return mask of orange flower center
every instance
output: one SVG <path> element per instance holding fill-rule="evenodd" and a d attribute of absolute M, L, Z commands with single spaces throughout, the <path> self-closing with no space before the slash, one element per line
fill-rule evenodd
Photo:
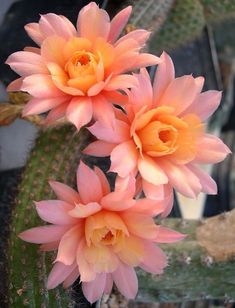
<path fill-rule="evenodd" d="M 83 53 L 85 54 L 81 53 L 83 54 L 77 56 L 75 64 L 76 66 L 81 65 L 87 65 L 90 61 L 91 63 L 91 55 L 90 57 L 89 53 Z"/>
<path fill-rule="evenodd" d="M 98 272 L 112 272 L 118 267 L 118 258 L 124 262 L 132 266 L 137 266 L 143 258 L 144 252 L 142 241 L 128 232 L 128 222 L 127 218 L 123 219 L 122 215 L 118 213 L 105 210 L 99 212 L 86 218 L 85 223 L 85 236 L 86 244 L 84 250 L 84 257 L 88 263 L 92 265 Z"/>
<path fill-rule="evenodd" d="M 81 51 L 75 51 L 65 64 L 64 71 L 66 75 L 64 80 L 67 86 L 78 89 L 85 93 L 87 92 L 90 87 L 97 83 L 97 68 L 99 57 L 93 53 L 83 50 Z"/>
<path fill-rule="evenodd" d="M 92 41 L 86 38 L 78 37 L 73 37 L 66 42 L 63 47 L 61 41 L 52 37 L 47 39 L 47 43 L 44 47 L 44 52 L 50 59 L 48 66 L 53 81 L 60 90 L 68 94 L 76 96 L 79 95 L 86 94 L 91 87 L 103 80 L 111 73 L 110 67 L 114 60 L 115 56 L 114 47 L 103 38 L 99 37 Z"/>
<path fill-rule="evenodd" d="M 119 215 L 107 211 L 103 211 L 87 218 L 86 221 L 86 238 L 88 246 L 93 245 L 98 246 L 103 245 L 107 246 L 108 245 L 115 245 L 121 241 L 125 236 L 128 232 L 125 225 Z"/>
<path fill-rule="evenodd" d="M 146 154 L 152 157 L 161 157 L 171 155 L 171 158 L 175 160 L 179 163 L 186 163 L 190 161 L 195 157 L 196 151 L 196 143 L 199 136 L 203 131 L 203 125 L 197 116 L 191 114 L 181 118 L 174 115 L 172 108 L 166 107 L 160 107 L 151 110 L 137 116 L 133 122 L 131 130 L 132 132 L 133 138 L 137 146 L 140 150 L 142 154 Z"/>
<path fill-rule="evenodd" d="M 157 157 L 158 156 L 162 156 L 173 152 L 176 150 L 177 144 L 176 146 L 177 141 L 178 133 L 176 129 L 172 126 L 171 125 L 167 125 L 158 121 L 153 121 L 148 124 L 142 129 L 138 132 L 139 137 L 142 142 L 142 147 L 143 151 L 147 152 L 148 151 L 154 151 Z"/>
<path fill-rule="evenodd" d="M 96 56 L 93 54 L 89 52 L 83 51 L 76 51 L 71 57 L 68 61 L 65 66 L 65 71 L 67 72 L 70 79 L 84 77 L 88 75 L 92 76 L 95 73 L 97 65 L 98 60 Z"/>

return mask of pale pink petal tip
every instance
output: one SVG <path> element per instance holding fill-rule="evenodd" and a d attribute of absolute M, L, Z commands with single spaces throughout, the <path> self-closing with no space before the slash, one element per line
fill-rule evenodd
<path fill-rule="evenodd" d="M 69 211 L 69 215 L 73 216 L 71 217 L 84 218 L 90 216 L 100 211 L 101 210 L 101 206 L 96 202 L 92 202 L 85 205 L 80 204 L 76 204 L 76 206 L 73 210 Z"/>
<path fill-rule="evenodd" d="M 159 231 L 156 237 L 155 241 L 158 243 L 171 243 L 179 241 L 187 237 L 187 235 L 170 229 L 165 227 L 160 226 L 159 229 Z"/>
<path fill-rule="evenodd" d="M 23 82 L 23 78 L 21 77 L 13 81 L 8 85 L 6 90 L 8 91 L 6 92 L 13 92 L 20 91 L 21 89 L 22 84 Z"/>
<path fill-rule="evenodd" d="M 52 180 L 48 182 L 50 186 L 58 198 L 59 199 L 67 202 L 73 204 L 76 202 L 77 204 L 80 200 L 80 199 L 79 195 L 75 190 L 64 184 L 56 181 L 52 181 Z"/>
<path fill-rule="evenodd" d="M 96 277 L 93 281 L 89 282 L 83 282 L 82 285 L 82 289 L 84 294 L 87 299 L 91 304 L 99 300 L 104 292 L 106 284 L 106 274 L 104 273 L 100 273 L 96 275 Z"/>
<path fill-rule="evenodd" d="M 81 161 L 78 167 L 77 172 L 77 183 L 78 191 L 79 191 L 82 203 L 85 204 L 92 202 L 99 202 L 103 195 L 101 182 L 99 178 L 94 171 Z"/>
<path fill-rule="evenodd" d="M 134 299 L 136 296 L 138 289 L 138 282 L 136 274 L 134 269 L 125 264 L 120 262 L 118 269 L 112 273 L 112 277 L 117 287 L 122 294 L 129 299 Z"/>
<path fill-rule="evenodd" d="M 110 20 L 109 16 L 105 10 L 99 8 L 95 2 L 91 2 L 80 11 L 78 17 L 77 24 L 77 28 L 79 36 L 89 38 L 87 39 L 93 40 L 98 37 L 103 37 L 103 38 L 107 39 L 108 36 L 110 31 Z"/>
<path fill-rule="evenodd" d="M 88 98 L 74 98 L 70 103 L 66 111 L 66 116 L 69 121 L 75 125 L 78 131 L 79 131 L 81 127 L 87 124 L 91 121 L 93 111 L 92 110 L 92 103 L 90 99 Z"/>
<path fill-rule="evenodd" d="M 56 287 L 65 280 L 65 279 L 69 277 L 72 272 L 74 271 L 77 266 L 78 265 L 74 264 L 67 266 L 60 262 L 56 262 L 56 263 L 52 269 L 48 277 L 47 285 L 47 289 L 52 289 Z"/>
<path fill-rule="evenodd" d="M 132 6 L 128 6 L 117 14 L 112 20 L 111 23 L 110 31 L 108 39 L 110 42 L 114 42 L 118 37 L 121 33 L 125 26 L 128 21 L 129 18 L 132 11 Z"/>

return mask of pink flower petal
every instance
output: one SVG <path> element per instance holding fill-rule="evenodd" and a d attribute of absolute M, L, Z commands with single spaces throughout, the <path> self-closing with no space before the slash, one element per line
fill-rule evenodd
<path fill-rule="evenodd" d="M 64 93 L 59 90 L 54 84 L 50 76 L 48 75 L 36 74 L 23 78 L 23 83 L 21 89 L 23 91 L 28 92 L 33 96 L 37 98 L 43 98 L 47 99 L 48 98 L 64 96 Z"/>
<path fill-rule="evenodd" d="M 197 90 L 198 94 L 201 93 L 202 90 L 205 82 L 205 78 L 202 76 L 197 77 L 195 78 L 195 82 L 197 87 Z"/>
<path fill-rule="evenodd" d="M 127 197 L 134 198 L 134 196 L 136 192 L 136 182 L 135 175 L 133 174 L 131 174 L 126 177 L 121 177 L 117 176 L 115 182 L 115 192 L 123 192 L 125 193 Z"/>
<path fill-rule="evenodd" d="M 133 268 L 121 262 L 120 263 L 117 269 L 117 270 L 112 273 L 112 277 L 117 287 L 122 294 L 129 299 L 134 299 L 137 293 L 138 289 L 138 282 L 136 274 Z"/>
<path fill-rule="evenodd" d="M 151 183 L 146 181 L 147 180 L 142 179 L 142 184 L 144 193 L 146 197 L 151 199 L 158 200 L 163 200 L 164 198 L 164 185 L 155 185 Z"/>
<path fill-rule="evenodd" d="M 66 43 L 66 40 L 61 37 L 57 36 L 50 36 L 44 40 L 41 47 L 41 55 L 46 63 L 55 63 L 61 66 L 62 68 L 65 64 L 65 60 L 62 52 L 60 51 L 63 50 Z"/>
<path fill-rule="evenodd" d="M 137 85 L 137 82 L 136 77 L 132 76 L 134 75 L 121 74 L 113 77 L 112 77 L 105 87 L 104 89 L 107 91 L 111 91 L 120 89 L 131 88 L 136 85 Z"/>
<path fill-rule="evenodd" d="M 139 46 L 143 46 L 148 39 L 151 33 L 152 32 L 150 32 L 146 30 L 141 29 L 137 29 L 137 30 L 132 31 L 123 36 L 117 41 L 115 45 L 117 45 L 126 40 L 132 39 L 136 41 L 138 41 L 137 42 Z"/>
<path fill-rule="evenodd" d="M 115 51 L 116 56 L 112 64 L 108 69 L 107 67 L 107 74 L 111 74 L 112 73 L 116 75 L 119 74 L 130 71 L 130 67 L 132 67 L 137 62 L 137 58 L 139 53 L 139 47 L 137 42 L 133 40 L 127 40 L 120 43 L 120 44 L 116 46 Z"/>
<path fill-rule="evenodd" d="M 75 263 L 71 265 L 67 266 L 60 262 L 57 262 L 53 267 L 48 277 L 47 285 L 47 289 L 52 289 L 56 287 L 61 283 L 67 278 L 68 278 L 77 266 L 76 263 Z"/>
<path fill-rule="evenodd" d="M 78 131 L 79 131 L 81 127 L 87 124 L 91 121 L 93 112 L 92 109 L 92 104 L 91 100 L 87 97 L 80 97 L 78 98 L 73 98 L 70 103 L 67 109 L 66 114 L 67 119 L 75 125 Z"/>
<path fill-rule="evenodd" d="M 104 157 L 109 156 L 116 145 L 116 143 L 109 143 L 105 141 L 98 141 L 100 140 L 93 142 L 88 145 L 83 151 L 84 154 L 100 157 Z"/>
<path fill-rule="evenodd" d="M 110 185 L 107 179 L 107 178 L 101 169 L 95 166 L 94 169 L 94 171 L 98 177 L 100 181 L 102 187 L 102 191 L 103 195 L 104 196 L 110 193 Z"/>
<path fill-rule="evenodd" d="M 99 9 L 99 8 L 95 2 L 91 2 L 80 11 L 78 16 L 77 25 L 78 35 L 82 37 L 86 37 L 92 41 L 96 39 L 94 38 L 101 37 L 107 39 L 110 29 L 110 21 L 109 16 L 106 11 L 102 10 L 104 9 Z"/>
<path fill-rule="evenodd" d="M 170 214 L 174 204 L 174 197 L 173 190 L 171 186 L 172 185 L 166 184 L 168 185 L 164 185 L 164 199 L 165 207 L 164 211 L 161 216 L 163 218 L 165 218 Z"/>
<path fill-rule="evenodd" d="M 105 87 L 105 83 L 104 81 L 100 81 L 98 82 L 90 88 L 89 87 L 88 93 L 87 91 L 88 96 L 95 96 L 99 94 L 103 89 Z"/>
<path fill-rule="evenodd" d="M 126 141 L 130 139 L 130 133 L 129 135 L 130 130 L 128 124 L 122 121 L 118 120 L 116 120 L 112 129 L 111 127 L 106 127 L 99 122 L 97 122 L 93 125 L 89 127 L 88 128 L 89 131 L 100 140 L 113 143 L 120 143 Z"/>
<path fill-rule="evenodd" d="M 128 124 L 129 124 L 129 121 L 127 115 L 124 111 L 124 109 L 115 108 L 114 111 L 115 111 L 115 115 L 116 119 L 123 121 Z"/>
<path fill-rule="evenodd" d="M 117 250 L 117 254 L 119 258 L 124 264 L 128 264 L 130 266 L 134 267 L 139 265 L 143 258 L 144 253 L 143 244 L 142 245 L 143 240 L 138 237 L 132 235 L 127 237 L 126 237 L 124 241 L 119 243 L 119 245 Z"/>
<path fill-rule="evenodd" d="M 152 107 L 152 103 L 153 93 L 151 82 L 149 75 L 146 69 L 142 68 L 140 71 L 140 74 L 135 75 L 138 81 L 138 86 L 132 88 L 130 92 L 129 91 L 130 96 L 129 97 L 131 102 L 133 106 L 133 108 L 137 108 L 138 106 L 138 110 L 144 106 L 148 106 L 150 108 Z"/>
<path fill-rule="evenodd" d="M 225 159 L 226 156 L 231 153 L 230 149 L 217 137 L 209 134 L 205 134 L 199 141 L 197 145 L 198 150 L 196 154 L 196 156 L 193 162 L 193 163 L 206 164 L 217 163 Z"/>
<path fill-rule="evenodd" d="M 63 287 L 66 288 L 70 287 L 78 278 L 80 274 L 78 268 L 75 268 L 72 273 L 68 276 L 67 277 L 64 281 L 63 283 Z"/>
<path fill-rule="evenodd" d="M 49 200 L 45 201 L 35 202 L 37 212 L 41 219 L 42 219 L 47 222 L 55 224 L 64 225 L 71 224 L 75 222 L 77 221 L 68 215 L 68 211 L 69 211 L 75 206 L 72 204 L 70 204 L 60 200 Z"/>
<path fill-rule="evenodd" d="M 165 227 L 159 226 L 158 226 L 159 228 L 158 233 L 155 239 L 155 242 L 160 243 L 173 243 L 181 240 L 185 238 L 188 235 L 183 234 Z"/>
<path fill-rule="evenodd" d="M 133 212 L 142 214 L 144 215 L 153 216 L 153 217 L 158 215 L 162 213 L 165 209 L 165 202 L 163 201 L 153 200 L 145 198 L 141 199 L 138 199 L 133 207 L 129 209 L 129 212 Z"/>
<path fill-rule="evenodd" d="M 150 242 L 145 241 L 144 248 L 145 253 L 144 258 L 142 262 L 139 266 L 144 270 L 153 274 L 161 274 L 163 273 L 163 269 L 167 266 L 167 260 L 166 256 L 161 249 L 154 244 Z"/>
<path fill-rule="evenodd" d="M 18 235 L 22 240 L 32 243 L 39 244 L 54 242 L 60 240 L 63 235 L 68 229 L 69 227 L 65 225 L 63 226 L 51 225 L 47 225 L 49 226 L 45 226 L 37 227 L 27 230 L 23 232 Z"/>
<path fill-rule="evenodd" d="M 207 120 L 215 111 L 218 107 L 220 103 L 222 95 L 222 92 L 211 90 L 212 91 L 207 91 L 198 95 L 191 105 L 184 111 L 182 115 L 187 115 L 185 114 L 193 113 L 197 115 L 203 121 Z"/>
<path fill-rule="evenodd" d="M 202 186 L 202 192 L 213 195 L 217 194 L 217 185 L 215 181 L 204 171 L 198 167 L 193 165 L 189 165 L 191 166 L 188 166 L 191 171 L 198 177 L 200 182 Z"/>
<path fill-rule="evenodd" d="M 28 23 L 30 24 L 26 24 L 24 28 L 27 33 L 37 45 L 41 45 L 41 44 L 45 38 L 43 34 L 41 32 L 39 28 L 39 24 L 37 23 Z"/>
<path fill-rule="evenodd" d="M 185 76 L 187 75 L 177 78 L 172 81 L 164 92 L 158 104 L 159 105 L 169 106 L 174 108 L 174 114 L 177 115 L 181 114 L 186 108 L 188 108 L 197 96 L 198 92 L 197 86 L 195 80 L 192 76 Z"/>
<path fill-rule="evenodd" d="M 60 119 L 64 117 L 68 106 L 68 103 L 64 103 L 52 109 L 48 114 L 46 118 L 44 123 L 45 125 L 49 125 Z"/>
<path fill-rule="evenodd" d="M 57 35 L 64 38 L 64 39 L 68 39 L 73 36 L 76 36 L 76 30 L 72 23 L 66 18 L 66 17 L 51 13 L 43 15 L 41 15 L 39 22 L 39 28 L 41 32 L 45 37 L 55 35 Z"/>
<path fill-rule="evenodd" d="M 99 273 L 95 275 L 97 276 L 96 277 L 93 281 L 89 282 L 83 282 L 82 284 L 82 288 L 84 295 L 88 301 L 92 304 L 102 297 L 101 296 L 104 292 L 105 287 L 106 283 L 106 273 Z"/>
<path fill-rule="evenodd" d="M 68 97 L 65 97 L 61 96 L 63 97 L 43 99 L 39 98 L 32 98 L 25 106 L 23 110 L 23 116 L 27 116 L 31 115 L 38 114 L 46 112 L 51 109 L 56 107 L 66 102 L 68 102 Z"/>
<path fill-rule="evenodd" d="M 131 38 L 129 38 L 121 41 L 115 44 L 115 52 L 116 56 L 115 61 L 116 62 L 119 57 L 124 55 L 124 54 L 132 52 L 136 52 L 140 50 L 141 46 L 139 45 L 137 41 Z"/>
<path fill-rule="evenodd" d="M 114 107 L 104 96 L 100 95 L 93 98 L 92 97 L 93 105 L 93 112 L 95 120 L 99 121 L 102 125 L 106 126 L 110 126 L 113 127 L 115 119 L 114 108 Z"/>
<path fill-rule="evenodd" d="M 45 38 L 43 34 L 41 32 L 39 28 L 39 24 L 35 22 L 33 22 L 24 26 L 24 28 L 28 35 L 36 44 L 40 46 L 43 41 Z"/>
<path fill-rule="evenodd" d="M 139 237 L 146 239 L 155 239 L 158 233 L 158 227 L 156 226 L 152 217 L 140 213 L 136 213 L 127 211 L 122 214 L 122 217 L 130 233 L 138 236 Z"/>
<path fill-rule="evenodd" d="M 83 225 L 75 225 L 75 226 L 66 232 L 61 239 L 60 242 L 56 259 L 56 261 L 61 262 L 66 265 L 70 265 L 74 262 L 76 258 L 76 254 L 78 246 L 80 240 L 84 234 Z"/>
<path fill-rule="evenodd" d="M 108 210 L 113 211 L 122 211 L 130 208 L 134 205 L 136 201 L 127 196 L 126 192 L 112 192 L 102 198 L 101 203 L 102 207 Z"/>
<path fill-rule="evenodd" d="M 138 168 L 141 175 L 145 180 L 155 185 L 158 185 L 165 184 L 168 182 L 168 178 L 165 173 L 164 170 L 151 158 L 146 156 L 143 158 L 139 158 L 138 164 Z"/>
<path fill-rule="evenodd" d="M 106 294 L 110 294 L 112 290 L 113 284 L 112 274 L 108 273 L 106 275 L 106 282 L 104 292 Z"/>
<path fill-rule="evenodd" d="M 144 180 L 142 181 L 143 189 L 144 193 L 147 198 L 159 201 L 159 202 L 163 202 L 164 206 L 164 210 L 161 215 L 163 218 L 168 216 L 172 209 L 174 200 L 173 190 L 171 186 L 172 185 L 167 184 L 163 185 L 159 185 L 157 186 L 148 182 Z"/>
<path fill-rule="evenodd" d="M 190 198 L 194 198 L 198 195 L 202 188 L 199 180 L 195 175 L 187 166 L 188 165 L 176 165 L 172 163 L 169 161 L 164 160 L 164 163 L 162 160 L 161 165 L 161 166 L 169 179 L 169 183 L 179 192 L 184 195 Z"/>
<path fill-rule="evenodd" d="M 91 169 L 81 161 L 78 167 L 77 174 L 77 185 L 79 193 L 83 203 L 85 204 L 91 202 L 99 202 L 99 201 L 102 197 L 102 187 L 99 178 L 93 170 Z"/>
<path fill-rule="evenodd" d="M 158 57 L 154 55 L 146 53 L 140 53 L 136 58 L 136 60 L 134 64 L 129 67 L 129 70 L 132 70 L 144 67 L 146 67 L 154 65 L 161 63 L 161 59 Z"/>
<path fill-rule="evenodd" d="M 56 181 L 49 181 L 49 183 L 51 187 L 55 193 L 58 198 L 59 199 L 66 202 L 71 204 L 78 203 L 80 202 L 80 198 L 78 192 L 75 191 L 75 190 L 64 184 Z"/>
<path fill-rule="evenodd" d="M 84 248 L 86 244 L 85 245 L 85 240 L 81 240 L 77 252 L 77 263 L 79 266 L 80 276 L 80 280 L 83 282 L 88 281 L 92 281 L 95 279 L 96 275 L 96 274 L 93 269 L 92 265 L 87 262 L 84 256 Z"/>
<path fill-rule="evenodd" d="M 124 95 L 116 91 L 103 91 L 102 93 L 106 98 L 109 102 L 118 104 L 119 105 L 123 105 L 127 103 L 128 101 L 128 99 L 127 95 Z"/>
<path fill-rule="evenodd" d="M 78 204 L 76 204 L 75 208 L 70 211 L 69 210 L 69 215 L 73 216 L 71 217 L 81 218 L 85 218 L 94 214 L 100 211 L 101 210 L 101 206 L 96 202 L 90 202 L 85 205 L 80 203 Z"/>
<path fill-rule="evenodd" d="M 132 7 L 130 6 L 129 6 L 122 10 L 111 20 L 110 29 L 108 40 L 110 42 L 114 43 L 123 30 L 127 23 L 132 11 Z"/>
<path fill-rule="evenodd" d="M 160 58 L 162 61 L 158 66 L 155 76 L 153 84 L 153 97 L 154 105 L 157 106 L 158 102 L 168 86 L 174 80 L 175 76 L 175 72 L 173 63 L 170 57 L 167 53 L 163 52 Z"/>
<path fill-rule="evenodd" d="M 22 86 L 23 80 L 22 76 L 21 78 L 19 78 L 13 81 L 8 85 L 6 90 L 8 91 L 6 92 L 11 92 L 20 91 Z"/>
<path fill-rule="evenodd" d="M 35 74 L 48 74 L 49 72 L 41 56 L 35 53 L 30 52 L 26 51 L 19 51 L 14 53 L 9 56 L 5 63 L 11 66 L 12 69 L 17 73 L 22 76 L 25 76 Z"/>
<path fill-rule="evenodd" d="M 115 172 L 117 172 L 119 176 L 124 177 L 128 176 L 128 175 L 134 171 L 137 165 L 138 157 L 139 156 L 135 145 L 133 141 L 132 140 L 120 144 L 115 147 L 111 153 L 111 164 L 110 171 Z"/>

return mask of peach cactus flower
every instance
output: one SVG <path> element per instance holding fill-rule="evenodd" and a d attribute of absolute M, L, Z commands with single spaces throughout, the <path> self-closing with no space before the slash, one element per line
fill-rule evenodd
<path fill-rule="evenodd" d="M 226 145 L 218 138 L 205 132 L 204 122 L 218 107 L 221 97 L 221 92 L 215 91 L 208 91 L 201 93 L 204 81 L 203 77 L 194 78 L 190 75 L 174 78 L 174 68 L 171 58 L 164 52 L 161 57 L 162 61 L 159 65 L 156 73 L 153 88 L 146 70 L 142 69 L 140 74 L 135 76 L 138 80 L 138 85 L 129 91 L 129 103 L 126 107 L 127 115 L 117 110 L 117 119 L 114 129 L 106 128 L 99 122 L 88 128 L 99 140 L 88 145 L 84 152 L 91 155 L 111 157 L 111 171 L 117 172 L 120 177 L 126 177 L 130 174 L 138 174 L 142 179 L 142 186 L 146 196 L 152 198 L 159 198 L 159 193 L 170 197 L 172 187 L 187 197 L 194 198 L 201 192 L 216 194 L 217 190 L 216 184 L 211 177 L 199 168 L 200 164 L 218 163 L 224 159 L 230 151 Z M 166 215 L 170 211 L 171 207 L 169 203 Z"/>
<path fill-rule="evenodd" d="M 48 279 L 47 285 L 48 289 L 54 288 L 63 282 L 64 287 L 69 287 L 79 276 L 85 297 L 92 303 L 100 298 L 103 293 L 111 293 L 113 281 L 126 298 L 135 298 L 139 286 L 134 268 L 138 266 L 150 273 L 161 274 L 167 263 L 166 257 L 156 243 L 170 243 L 185 238 L 182 234 L 155 224 L 152 217 L 161 213 L 165 205 L 154 200 L 144 199 L 137 200 L 133 199 L 135 192 L 135 178 L 120 179 L 116 182 L 115 191 L 110 192 L 110 187 L 106 178 L 102 171 L 96 167 L 92 170 L 81 162 L 77 171 L 77 184 L 79 193 L 67 186 L 58 182 L 49 182 L 52 188 L 60 200 L 52 200 L 36 202 L 36 208 L 39 216 L 45 221 L 52 224 L 33 228 L 22 232 L 19 237 L 28 242 L 40 244 L 43 251 L 58 250 L 56 260 Z"/>
<path fill-rule="evenodd" d="M 124 73 L 134 69 L 159 63 L 160 59 L 153 55 L 140 52 L 149 36 L 150 32 L 141 29 L 133 31 L 118 39 L 128 20 L 132 10 L 131 5 L 118 13 L 111 21 L 106 11 L 98 7 L 95 2 L 91 2 L 80 11 L 77 22 L 77 30 L 66 17 L 54 14 L 48 14 L 42 15 L 38 23 L 28 23 L 25 27 L 28 34 L 40 48 L 26 47 L 24 51 L 14 52 L 6 61 L 16 73 L 23 76 L 8 85 L 8 91 L 27 91 L 32 97 L 23 110 L 23 115 L 41 114 L 50 110 L 46 120 L 48 124 L 64 117 L 79 129 L 91 121 L 92 116 L 107 125 L 111 125 L 114 118 L 113 103 L 118 104 L 125 102 L 126 98 L 117 91 L 133 87 L 136 83 L 136 79 L 131 75 Z"/>

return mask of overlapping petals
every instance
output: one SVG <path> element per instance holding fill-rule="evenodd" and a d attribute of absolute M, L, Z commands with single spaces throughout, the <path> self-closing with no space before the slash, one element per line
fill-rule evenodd
<path fill-rule="evenodd" d="M 147 197 L 158 199 L 160 194 L 164 199 L 169 201 L 165 214 L 170 212 L 172 201 L 172 187 L 187 197 L 194 198 L 202 191 L 214 195 L 217 191 L 216 185 L 212 178 L 199 168 L 199 164 L 217 163 L 223 160 L 231 150 L 217 137 L 205 133 L 204 121 L 217 109 L 221 98 L 221 93 L 217 91 L 209 91 L 201 93 L 204 81 L 202 77 L 195 78 L 190 75 L 175 78 L 174 67 L 171 58 L 164 52 L 161 57 L 162 62 L 159 64 L 152 87 L 147 71 L 141 68 L 141 74 L 135 74 L 139 84 L 128 91 L 129 102 L 125 107 L 126 114 L 117 111 L 117 119 L 113 128 L 104 127 L 101 122 L 97 122 L 89 128 L 90 132 L 97 137 L 98 141 L 90 144 L 85 150 L 86 154 L 98 156 L 111 156 L 111 171 L 117 172 L 120 177 L 127 177 L 134 174 L 141 178 L 142 186 Z"/>
<path fill-rule="evenodd" d="M 114 192 L 110 190 L 110 186 L 104 173 L 96 166 L 93 171 L 81 161 L 78 167 L 77 174 L 77 191 L 62 183 L 51 181 L 50 185 L 59 199 L 36 202 L 36 209 L 40 218 L 49 224 L 23 231 L 19 236 L 25 241 L 41 245 L 41 251 L 57 250 L 56 258 L 48 279 L 47 286 L 49 290 L 62 283 L 67 289 L 79 276 L 85 296 L 91 304 L 99 299 L 103 293 L 110 294 L 114 282 L 123 295 L 129 298 L 135 298 L 139 286 L 134 267 L 139 267 L 148 272 L 160 275 L 167 264 L 166 256 L 157 244 L 162 243 L 170 243 L 183 239 L 184 235 L 156 224 L 153 218 L 158 215 L 165 217 L 170 213 L 173 203 L 173 188 L 188 197 L 194 198 L 201 192 L 212 194 L 217 192 L 216 182 L 200 168 L 200 164 L 216 163 L 222 161 L 230 151 L 220 139 L 205 132 L 204 122 L 218 107 L 222 94 L 217 91 L 209 91 L 201 93 L 205 80 L 201 77 L 184 76 L 175 78 L 174 68 L 171 58 L 164 52 L 160 58 L 153 55 L 141 52 L 150 33 L 144 30 L 135 30 L 119 38 L 131 14 L 131 7 L 126 7 L 111 20 L 105 11 L 92 2 L 81 10 L 78 16 L 76 28 L 66 17 L 53 14 L 42 15 L 38 23 L 30 23 L 24 28 L 39 48 L 28 47 L 11 55 L 6 62 L 20 77 L 9 85 L 8 91 L 26 91 L 32 97 L 23 110 L 23 116 L 49 112 L 44 123 L 49 124 L 64 118 L 75 125 L 77 130 L 94 120 L 88 129 L 98 139 L 87 146 L 84 153 L 101 157 L 110 156 L 111 162 L 110 171 L 117 173 Z M 145 66 L 159 64 L 152 86 Z M 140 74 L 130 74 L 133 70 L 140 68 Z M 146 198 L 138 199 L 143 189 Z"/>
<path fill-rule="evenodd" d="M 135 77 L 126 73 L 134 69 L 159 63 L 160 59 L 153 55 L 140 52 L 149 36 L 149 32 L 144 30 L 135 30 L 118 39 L 128 20 L 131 13 L 131 7 L 126 8 L 120 12 L 110 21 L 107 12 L 100 8 L 92 1 L 79 12 L 76 29 L 66 17 L 53 14 L 42 15 L 38 23 L 31 23 L 25 26 L 28 35 L 38 44 L 40 48 L 29 48 L 12 54 L 6 61 L 21 77 L 9 85 L 8 91 L 22 90 L 27 92 L 33 97 L 24 108 L 23 115 L 29 115 L 42 113 L 50 111 L 47 118 L 46 123 L 51 123 L 64 117 L 75 125 L 78 129 L 90 122 L 93 117 L 106 125 L 112 125 L 115 116 L 112 103 L 121 104 L 126 101 L 126 97 L 117 91 L 133 87 L 136 83 Z"/>
<path fill-rule="evenodd" d="M 60 200 L 53 200 L 36 202 L 36 209 L 40 217 L 50 224 L 26 230 L 19 235 L 21 239 L 33 243 L 41 244 L 41 251 L 58 250 L 55 263 L 49 276 L 47 286 L 50 290 L 62 282 L 65 288 L 69 286 L 80 276 L 84 294 L 91 303 L 99 299 L 103 293 L 110 293 L 114 282 L 124 296 L 128 298 L 135 298 L 138 288 L 138 283 L 134 267 L 138 266 L 150 273 L 161 274 L 167 263 L 166 257 L 156 243 L 170 243 L 185 238 L 182 234 L 155 224 L 153 217 L 162 213 L 166 207 L 163 203 L 145 198 L 138 200 L 134 199 L 135 191 L 135 180 L 132 176 L 128 180 L 118 179 L 116 183 L 115 190 L 111 193 L 109 184 L 104 174 L 99 168 L 91 169 L 81 162 L 77 172 L 77 180 L 78 192 L 61 183 L 53 181 L 49 183 Z"/>

